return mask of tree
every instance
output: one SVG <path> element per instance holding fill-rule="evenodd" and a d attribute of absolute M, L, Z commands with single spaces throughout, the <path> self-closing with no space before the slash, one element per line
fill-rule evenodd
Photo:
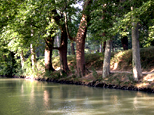
<path fill-rule="evenodd" d="M 89 0 L 86 0 L 84 4 L 84 6 L 81 21 L 80 19 L 80 24 L 78 30 L 76 38 L 76 58 L 77 70 L 77 74 L 78 78 L 80 76 L 84 76 L 85 74 L 85 69 L 86 71 L 85 66 L 85 62 L 84 53 L 85 41 L 87 30 L 88 23 L 89 19 L 89 15 L 88 15 L 90 8 L 91 2 L 93 1 Z"/>
<path fill-rule="evenodd" d="M 138 81 L 138 79 L 141 79 L 142 77 L 141 63 L 140 60 L 140 54 L 139 39 L 139 35 L 138 26 L 138 22 L 132 21 L 132 61 L 133 71 L 133 75 L 135 80 Z M 133 11 L 133 7 L 131 7 L 132 12 Z M 132 20 L 134 17 L 135 16 L 132 16 Z"/>
<path fill-rule="evenodd" d="M 102 77 L 104 78 L 109 76 L 110 72 L 110 64 L 111 52 L 111 48 L 112 40 L 107 40 L 106 43 L 105 51 L 104 56 L 103 66 L 103 70 Z"/>
<path fill-rule="evenodd" d="M 62 14 L 62 16 L 58 16 L 60 15 L 58 14 L 56 9 L 54 9 L 52 10 L 53 16 L 52 17 L 55 21 L 57 25 L 58 25 L 61 31 L 61 36 L 60 47 L 59 48 L 55 48 L 53 49 L 58 49 L 60 54 L 60 61 L 62 72 L 63 72 L 67 73 L 69 70 L 67 62 L 67 43 L 68 39 L 67 38 L 67 34 L 65 26 L 65 23 L 61 23 L 61 20 L 65 19 L 64 18 Z"/>
<path fill-rule="evenodd" d="M 52 65 L 52 53 L 53 49 L 54 37 L 51 37 L 51 35 L 46 39 L 45 50 L 45 70 L 48 71 L 55 71 L 55 70 Z"/>
<path fill-rule="evenodd" d="M 140 60 L 140 52 L 139 41 L 138 28 L 138 24 L 134 22 L 133 21 L 132 34 L 132 57 L 133 55 L 132 59 L 133 73 L 134 78 L 137 82 L 139 78 L 140 80 L 142 77 L 141 63 Z"/>
<path fill-rule="evenodd" d="M 128 29 L 131 30 L 132 42 L 132 64 L 134 80 L 138 81 L 138 80 L 142 78 L 142 73 L 140 59 L 140 54 L 139 41 L 139 37 L 142 37 L 138 34 L 144 31 L 139 29 L 139 28 L 143 29 L 143 25 L 142 24 L 146 25 L 148 24 L 144 22 L 148 22 L 151 21 L 152 16 L 146 14 L 151 14 L 151 12 L 150 10 L 154 4 L 154 2 L 150 0 L 142 0 L 134 1 L 136 0 L 131 0 L 129 1 L 125 1 L 121 2 L 122 6 L 125 7 L 123 14 L 123 16 L 120 16 L 117 21 L 118 23 L 114 24 L 117 26 L 114 26 L 115 31 L 113 32 L 117 33 L 122 30 L 125 31 Z M 140 38 L 141 41 L 143 39 L 141 38 Z M 147 31 L 146 29 L 145 31 Z M 116 31 L 117 30 L 119 31 Z"/>
<path fill-rule="evenodd" d="M 32 69 L 34 73 L 37 68 L 36 63 L 36 58 L 35 49 L 33 45 L 34 44 L 30 44 L 31 59 L 32 67 Z"/>

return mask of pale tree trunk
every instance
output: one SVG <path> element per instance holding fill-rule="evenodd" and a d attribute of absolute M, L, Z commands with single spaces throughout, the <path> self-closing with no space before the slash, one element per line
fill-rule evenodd
<path fill-rule="evenodd" d="M 30 44 L 31 57 L 32 66 L 32 70 L 35 71 L 36 69 L 36 59 L 35 52 L 34 48 L 32 44 Z"/>
<path fill-rule="evenodd" d="M 22 70 L 24 67 L 24 63 L 25 61 L 23 53 L 23 49 L 20 54 L 21 64 Z"/>
<path fill-rule="evenodd" d="M 142 78 L 142 76 L 141 64 L 140 59 L 140 52 L 139 41 L 139 37 L 138 24 L 134 22 L 133 21 L 132 34 L 132 59 L 133 73 L 134 80 L 139 81 L 137 80 Z"/>
<path fill-rule="evenodd" d="M 132 21 L 132 60 L 133 74 L 134 80 L 137 81 L 142 78 L 141 61 L 140 63 L 140 54 L 139 39 L 139 34 L 138 27 L 138 23 L 134 21 L 133 23 Z M 133 19 L 136 17 L 132 16 L 132 20 Z M 133 7 L 131 7 L 131 10 L 133 10 Z"/>
<path fill-rule="evenodd" d="M 60 47 L 60 45 L 59 36 L 57 35 L 55 42 L 56 40 L 56 47 Z M 57 54 L 59 57 L 60 54 L 59 53 L 59 49 Z"/>
<path fill-rule="evenodd" d="M 88 18 L 89 18 L 87 14 L 83 13 L 82 16 L 81 20 L 80 21 L 80 25 L 77 33 L 76 42 L 76 58 L 77 72 L 77 76 L 80 77 L 84 76 L 85 74 L 85 60 L 84 53 L 85 41 L 87 30 L 87 26 Z M 84 6 L 83 12 L 86 12 L 84 11 L 89 9 L 87 9 L 88 5 L 90 5 L 91 0 L 86 0 Z"/>
<path fill-rule="evenodd" d="M 102 53 L 103 51 L 102 47 L 102 43 L 101 41 L 99 52 Z"/>
<path fill-rule="evenodd" d="M 107 40 L 106 43 L 105 51 L 104 55 L 103 68 L 102 78 L 107 78 L 105 77 L 109 76 L 110 72 L 110 64 L 111 52 L 111 48 L 112 40 Z"/>

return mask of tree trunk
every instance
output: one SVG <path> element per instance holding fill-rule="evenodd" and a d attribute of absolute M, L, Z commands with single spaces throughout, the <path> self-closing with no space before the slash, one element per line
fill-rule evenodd
<path fill-rule="evenodd" d="M 56 9 L 53 9 L 52 12 L 54 14 L 52 18 L 54 19 L 56 23 L 59 27 L 61 30 L 61 35 L 60 48 L 58 48 L 60 56 L 60 60 L 61 68 L 62 72 L 66 72 L 66 74 L 69 70 L 67 62 L 67 41 L 68 41 L 66 28 L 65 27 L 65 23 L 63 24 L 64 23 L 60 23 L 63 17 L 64 16 L 59 16 L 59 14 L 58 14 Z"/>
<path fill-rule="evenodd" d="M 103 51 L 102 47 L 102 43 L 101 41 L 99 52 L 102 53 Z"/>
<path fill-rule="evenodd" d="M 88 18 L 89 20 L 88 14 L 87 14 L 84 12 L 89 10 L 87 9 L 88 5 L 90 5 L 91 0 L 86 0 L 84 6 L 82 17 L 80 21 L 80 25 L 77 33 L 76 42 L 76 58 L 77 72 L 77 76 L 80 77 L 85 75 L 85 60 L 84 53 L 85 41 L 87 30 L 87 26 Z"/>
<path fill-rule="evenodd" d="M 133 73 L 134 80 L 139 81 L 137 80 L 142 78 L 142 72 L 141 68 L 140 55 L 139 41 L 139 37 L 138 24 L 134 22 L 131 24 L 133 25 L 132 30 L 132 59 Z"/>
<path fill-rule="evenodd" d="M 105 51 L 104 56 L 103 66 L 103 70 L 102 77 L 104 78 L 108 76 L 109 76 L 110 72 L 110 65 L 111 51 L 111 47 L 112 41 L 111 40 L 107 40 L 106 43 Z"/>
<path fill-rule="evenodd" d="M 55 70 L 52 65 L 52 54 L 53 48 L 54 38 L 50 37 L 46 39 L 46 43 L 45 46 L 46 44 L 45 49 L 45 71 L 55 71 Z"/>
<path fill-rule="evenodd" d="M 72 41 L 70 45 L 71 45 L 71 54 L 74 55 L 75 55 L 74 43 Z"/>
<path fill-rule="evenodd" d="M 85 41 L 87 29 L 87 23 L 86 16 L 84 15 L 82 15 L 82 20 L 81 18 L 80 24 L 77 35 L 76 42 L 76 58 L 77 70 L 77 74 L 78 78 L 80 76 L 84 76 L 85 74 L 85 62 L 84 53 Z"/>
<path fill-rule="evenodd" d="M 25 61 L 23 53 L 23 49 L 20 54 L 21 64 L 22 70 L 24 67 L 24 63 Z"/>
<path fill-rule="evenodd" d="M 128 38 L 129 37 L 125 36 L 121 38 L 121 42 L 123 47 L 123 50 L 128 50 Z"/>
<path fill-rule="evenodd" d="M 59 37 L 58 34 L 55 38 L 54 43 L 55 48 L 56 47 L 60 47 Z M 59 51 L 56 51 L 56 56 L 59 56 Z"/>
<path fill-rule="evenodd" d="M 62 28 L 61 33 L 61 45 L 59 51 L 60 55 L 60 59 L 61 67 L 62 71 L 67 73 L 69 70 L 67 62 L 67 43 L 68 39 L 67 38 L 67 34 L 65 28 L 66 27 Z"/>
<path fill-rule="evenodd" d="M 103 52 L 105 52 L 106 45 L 106 41 L 104 41 L 103 44 Z"/>
<path fill-rule="evenodd" d="M 35 52 L 34 48 L 32 44 L 30 44 L 31 57 L 32 66 L 32 70 L 35 71 L 36 67 L 36 59 Z"/>

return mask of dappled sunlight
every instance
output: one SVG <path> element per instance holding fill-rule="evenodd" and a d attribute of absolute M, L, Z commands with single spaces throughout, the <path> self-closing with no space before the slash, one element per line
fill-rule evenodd
<path fill-rule="evenodd" d="M 138 73 L 135 67 L 133 67 L 133 73 L 135 80 L 138 80 Z"/>
<path fill-rule="evenodd" d="M 45 65 L 49 64 L 49 60 L 50 61 L 49 59 L 49 54 L 50 56 L 49 52 L 51 51 L 45 49 Z"/>
<path fill-rule="evenodd" d="M 58 67 L 54 70 L 60 70 L 60 67 Z"/>
<path fill-rule="evenodd" d="M 111 65 L 112 70 L 116 70 L 118 67 L 118 63 L 113 63 L 115 64 Z"/>
<path fill-rule="evenodd" d="M 123 69 L 121 70 L 129 69 L 127 68 L 131 66 L 129 65 L 128 64 L 128 60 L 129 62 L 128 58 L 130 58 L 131 51 L 130 53 L 129 49 L 128 51 L 121 51 L 113 55 L 115 56 L 111 58 L 111 62 L 110 66 L 112 70 L 116 70 L 121 69 L 119 70 Z"/>
<path fill-rule="evenodd" d="M 139 83 L 135 86 L 139 88 L 147 87 L 151 84 L 148 83 Z"/>
<path fill-rule="evenodd" d="M 143 80 L 148 81 L 154 81 L 154 74 L 147 74 L 143 79 Z"/>

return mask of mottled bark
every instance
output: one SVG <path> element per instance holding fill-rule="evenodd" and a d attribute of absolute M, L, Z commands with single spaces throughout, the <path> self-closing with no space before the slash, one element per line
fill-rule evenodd
<path fill-rule="evenodd" d="M 88 19 L 89 18 L 87 13 L 88 11 L 88 5 L 90 5 L 91 0 L 86 0 L 84 6 L 82 17 L 80 21 L 80 25 L 77 33 L 76 42 L 76 58 L 77 72 L 77 76 L 80 77 L 85 75 L 85 59 L 84 54 L 85 40 L 87 31 L 87 27 Z"/>
<path fill-rule="evenodd" d="M 110 65 L 111 51 L 111 47 L 112 41 L 111 40 L 107 40 L 106 43 L 105 51 L 104 56 L 103 66 L 103 70 L 102 77 L 104 78 L 108 76 L 109 76 L 110 72 Z"/>
<path fill-rule="evenodd" d="M 76 57 L 77 71 L 78 76 L 84 76 L 85 72 L 85 62 L 84 53 L 85 41 L 87 29 L 87 22 L 86 17 L 87 16 L 83 15 L 81 21 L 80 20 L 80 25 L 78 31 L 76 41 Z"/>

